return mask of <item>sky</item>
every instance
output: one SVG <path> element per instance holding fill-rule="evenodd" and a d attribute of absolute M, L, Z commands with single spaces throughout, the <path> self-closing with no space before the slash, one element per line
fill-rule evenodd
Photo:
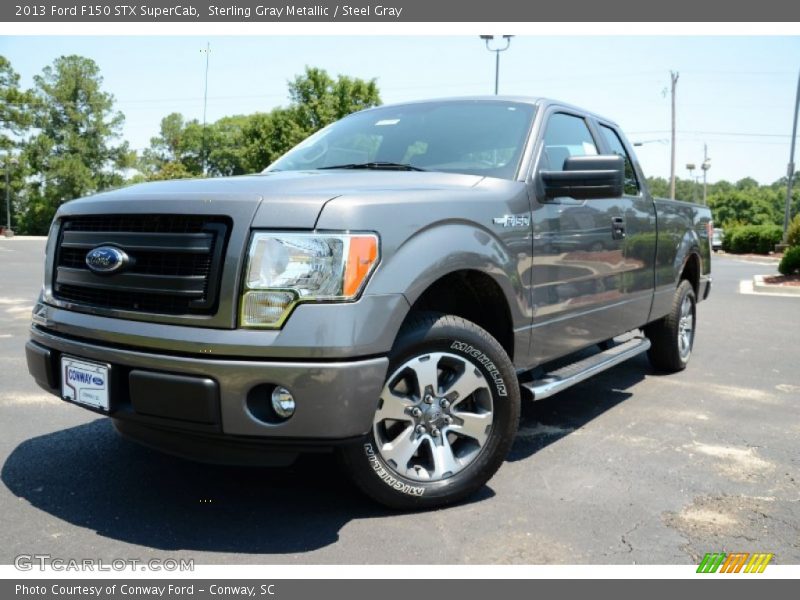
<path fill-rule="evenodd" d="M 788 161 L 793 111 L 800 58 L 800 37 L 740 37 L 516 36 L 500 61 L 500 94 L 552 97 L 577 105 L 617 121 L 632 142 L 644 142 L 635 150 L 647 175 L 669 177 L 670 71 L 680 72 L 677 88 L 677 176 L 688 177 L 686 163 L 702 164 L 705 143 L 711 160 L 708 182 L 724 179 L 735 181 L 747 176 L 768 184 L 785 175 Z M 326 69 L 330 73 L 377 80 L 384 103 L 461 95 L 490 94 L 494 92 L 494 58 L 477 36 L 322 36 L 198 37 L 0 36 L 0 54 L 7 56 L 27 87 L 32 85 L 34 75 L 60 55 L 77 54 L 92 58 L 100 65 L 105 89 L 113 94 L 126 118 L 122 136 L 140 151 L 158 131 L 160 119 L 173 111 L 202 120 L 205 58 L 201 50 L 210 41 L 207 117 L 209 123 L 223 116 L 264 111 L 288 103 L 286 83 L 308 65 Z"/>

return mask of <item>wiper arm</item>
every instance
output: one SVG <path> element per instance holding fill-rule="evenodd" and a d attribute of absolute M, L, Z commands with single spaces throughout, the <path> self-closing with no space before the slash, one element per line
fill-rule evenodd
<path fill-rule="evenodd" d="M 426 170 L 409 164 L 401 163 L 377 161 L 377 162 L 353 163 L 323 167 L 319 167 L 319 170 L 336 169 L 369 169 L 378 170 L 382 169 L 391 170 L 422 171 Z"/>

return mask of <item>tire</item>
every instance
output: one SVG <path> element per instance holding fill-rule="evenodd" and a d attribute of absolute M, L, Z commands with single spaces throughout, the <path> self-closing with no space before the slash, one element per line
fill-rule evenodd
<path fill-rule="evenodd" d="M 677 372 L 686 368 L 691 357 L 696 329 L 696 308 L 697 300 L 693 287 L 687 280 L 683 280 L 675 291 L 671 310 L 665 317 L 644 327 L 645 335 L 651 340 L 651 347 L 648 351 L 648 357 L 651 363 L 656 369 L 667 372 Z"/>
<path fill-rule="evenodd" d="M 507 354 L 493 337 L 475 324 L 459 317 L 421 311 L 410 316 L 398 335 L 391 353 L 385 386 L 377 402 L 373 427 L 364 440 L 340 449 L 340 457 L 347 472 L 359 488 L 376 501 L 394 509 L 408 510 L 434 508 L 458 502 L 475 493 L 495 474 L 508 454 L 518 427 L 520 406 L 520 392 L 514 368 Z M 430 369 L 432 360 L 436 362 L 436 373 Z"/>

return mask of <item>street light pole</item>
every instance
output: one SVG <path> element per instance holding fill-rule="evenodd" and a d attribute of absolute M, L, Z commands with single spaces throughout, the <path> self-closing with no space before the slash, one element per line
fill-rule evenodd
<path fill-rule="evenodd" d="M 782 244 L 788 244 L 788 231 L 791 214 L 792 191 L 795 168 L 794 158 L 795 154 L 795 144 L 797 135 L 798 117 L 798 113 L 800 110 L 800 74 L 799 74 L 793 118 L 793 124 L 790 148 L 790 156 L 787 171 L 788 180 L 787 185 L 787 193 L 785 207 L 783 234 Z"/>
<path fill-rule="evenodd" d="M 491 42 L 494 40 L 495 36 L 491 35 L 480 35 L 480 39 L 484 40 L 486 45 L 486 49 L 496 54 L 495 85 L 494 94 L 498 96 L 499 90 L 499 77 L 500 53 L 506 51 L 510 46 L 512 35 L 503 35 L 502 38 L 506 41 L 505 46 L 496 48 L 491 48 Z"/>
<path fill-rule="evenodd" d="M 676 88 L 679 77 L 679 72 L 670 71 L 671 85 L 671 160 L 670 183 L 670 198 L 675 200 L 675 173 L 676 151 Z"/>
<path fill-rule="evenodd" d="M 686 168 L 689 172 L 689 176 L 692 183 L 692 198 L 693 202 L 696 202 L 696 185 L 697 181 L 693 175 L 693 172 L 697 166 L 693 163 L 687 163 Z M 674 198 L 674 192 L 673 194 L 673 200 Z"/>
<path fill-rule="evenodd" d="M 707 153 L 707 144 L 704 144 L 704 160 L 701 167 L 703 171 L 703 204 L 707 206 L 707 173 L 710 168 L 710 159 Z"/>

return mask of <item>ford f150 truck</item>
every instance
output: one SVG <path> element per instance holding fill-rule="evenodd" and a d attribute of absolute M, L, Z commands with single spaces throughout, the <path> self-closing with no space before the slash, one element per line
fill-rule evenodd
<path fill-rule="evenodd" d="M 59 208 L 48 237 L 43 291 L 34 308 L 27 357 L 30 373 L 42 387 L 65 400 L 110 417 L 121 435 L 156 449 L 201 461 L 256 465 L 287 465 L 301 452 L 336 450 L 357 485 L 375 499 L 394 508 L 428 508 L 461 500 L 483 486 L 502 464 L 516 433 L 521 401 L 540 400 L 645 351 L 656 369 L 678 372 L 689 362 L 696 330 L 697 303 L 709 295 L 711 218 L 706 206 L 652 198 L 630 144 L 613 121 L 562 103 L 541 99 L 491 97 L 419 102 L 369 109 L 349 116 L 317 132 L 257 175 L 142 184 L 73 201 Z"/>

